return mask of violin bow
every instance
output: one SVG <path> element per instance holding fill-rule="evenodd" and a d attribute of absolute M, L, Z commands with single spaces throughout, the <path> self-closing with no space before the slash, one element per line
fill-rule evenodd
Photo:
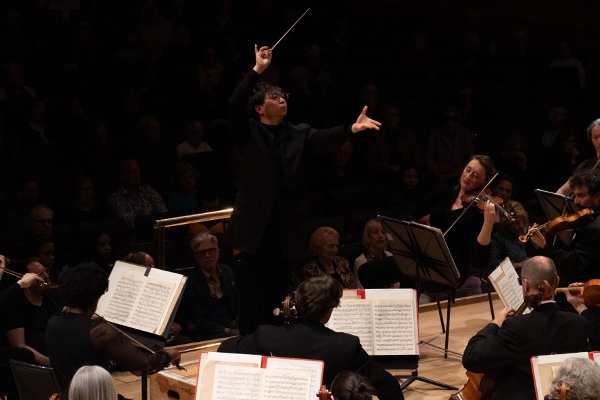
<path fill-rule="evenodd" d="M 443 234 L 444 237 L 465 213 L 475 202 L 476 199 L 484 192 L 494 179 L 498 176 L 499 172 L 496 172 L 496 173 L 486 184 L 466 207 L 465 206 L 463 210 L 461 213 L 453 222 Z"/>

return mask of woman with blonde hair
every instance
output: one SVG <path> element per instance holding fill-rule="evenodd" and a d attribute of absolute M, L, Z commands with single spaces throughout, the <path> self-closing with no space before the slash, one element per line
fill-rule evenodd
<path fill-rule="evenodd" d="M 376 260 L 391 256 L 393 254 L 386 250 L 388 244 L 386 235 L 380 222 L 375 219 L 370 219 L 365 225 L 362 242 L 363 246 L 363 253 L 356 258 L 353 267 L 353 275 L 357 287 L 362 289 L 363 286 L 358 278 L 358 271 L 361 266 L 367 262 Z"/>
<path fill-rule="evenodd" d="M 326 226 L 317 228 L 309 240 L 309 251 L 314 258 L 302 267 L 302 276 L 303 280 L 313 277 L 326 275 L 330 276 L 336 280 L 345 288 L 356 288 L 354 278 L 347 259 L 337 256 L 339 245 L 339 233 L 334 229 Z"/>
<path fill-rule="evenodd" d="M 68 398 L 71 400 L 116 400 L 118 397 L 114 381 L 109 372 L 101 367 L 92 365 L 83 365 L 74 375 L 70 385 Z"/>

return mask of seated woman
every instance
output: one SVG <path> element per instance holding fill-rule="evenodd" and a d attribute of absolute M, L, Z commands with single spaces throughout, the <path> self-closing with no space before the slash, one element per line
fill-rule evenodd
<path fill-rule="evenodd" d="M 62 393 L 66 393 L 73 377 L 79 368 L 84 365 L 98 365 L 113 372 L 115 366 L 138 375 L 142 370 L 150 374 L 159 371 L 170 363 L 177 364 L 181 358 L 177 350 L 169 348 L 153 353 L 148 352 L 136 346 L 119 330 L 102 318 L 92 319 L 100 298 L 108 289 L 108 275 L 98 266 L 92 263 L 78 265 L 65 271 L 59 279 L 59 292 L 66 306 L 63 312 L 49 319 L 46 331 L 47 347 L 49 357 Z"/>
<path fill-rule="evenodd" d="M 89 365 L 84 365 L 74 375 L 69 388 L 69 394 L 68 398 L 71 400 L 86 400 L 90 399 L 101 400 L 117 400 L 118 396 L 114 381 L 109 372 L 99 366 Z"/>
<path fill-rule="evenodd" d="M 345 288 L 357 288 L 354 278 L 347 259 L 337 256 L 339 244 L 339 235 L 337 231 L 330 227 L 319 227 L 311 236 L 309 243 L 309 251 L 314 258 L 302 267 L 302 279 L 305 280 L 313 277 L 326 275 L 330 276 L 336 280 Z"/>
<path fill-rule="evenodd" d="M 24 276 L 19 281 L 8 288 L 0 294 L 0 346 L 8 346 L 16 348 L 25 348 L 33 352 L 37 364 L 49 366 L 50 362 L 47 355 L 46 325 L 50 317 L 62 309 L 62 304 L 55 298 L 47 295 L 50 280 L 46 269 L 35 257 L 25 260 L 24 270 L 19 272 L 25 272 Z"/>
<path fill-rule="evenodd" d="M 85 256 L 85 261 L 87 262 L 91 261 L 99 266 L 108 274 L 110 274 L 114 266 L 116 259 L 113 250 L 113 243 L 110 234 L 107 232 L 99 229 L 95 229 L 86 234 L 85 245 L 87 254 Z"/>
<path fill-rule="evenodd" d="M 380 222 L 375 219 L 372 219 L 367 222 L 364 229 L 362 243 L 364 248 L 364 252 L 356 258 L 353 267 L 353 274 L 356 287 L 363 289 L 363 287 L 358 277 L 358 271 L 360 267 L 367 262 L 391 256 L 393 255 L 386 250 L 387 246 L 387 239 Z"/>
<path fill-rule="evenodd" d="M 371 385 L 368 379 L 362 375 L 356 372 L 347 370 L 339 373 L 332 382 L 331 389 L 332 400 L 371 400 L 373 395 L 375 394 L 375 390 Z"/>
<path fill-rule="evenodd" d="M 181 162 L 176 165 L 175 170 L 177 189 L 169 194 L 166 204 L 169 211 L 184 215 L 195 213 L 197 209 L 197 185 L 199 176 L 197 170 L 189 163 L 185 162 Z"/>

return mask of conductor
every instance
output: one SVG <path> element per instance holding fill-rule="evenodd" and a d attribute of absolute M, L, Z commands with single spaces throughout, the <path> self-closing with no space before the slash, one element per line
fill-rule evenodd
<path fill-rule="evenodd" d="M 240 300 L 239 321 L 240 333 L 245 334 L 253 332 L 260 324 L 272 322 L 272 316 L 269 312 L 286 295 L 294 263 L 302 253 L 304 245 L 303 223 L 306 219 L 306 206 L 302 192 L 308 156 L 316 152 L 327 152 L 357 132 L 367 129 L 379 129 L 380 123 L 366 116 L 367 107 L 363 108 L 355 123 L 317 131 L 306 124 L 293 125 L 284 121 L 287 113 L 287 94 L 279 87 L 260 80 L 260 76 L 272 62 L 272 50 L 265 46 L 259 48 L 255 45 L 255 65 L 234 91 L 229 101 L 229 117 L 232 134 L 243 158 L 244 173 L 236 199 L 225 241 L 241 252 L 243 266 L 238 277 Z"/>

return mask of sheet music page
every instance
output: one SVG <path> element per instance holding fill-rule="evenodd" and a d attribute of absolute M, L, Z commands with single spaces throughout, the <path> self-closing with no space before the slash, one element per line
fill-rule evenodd
<path fill-rule="evenodd" d="M 317 393 L 320 389 L 322 381 L 324 366 L 323 361 L 318 360 L 296 359 L 273 357 L 267 357 L 266 360 L 265 368 L 284 371 L 306 371 L 310 372 L 311 379 L 310 384 L 310 393 Z"/>
<path fill-rule="evenodd" d="M 373 314 L 374 350 L 374 355 L 414 355 L 419 354 L 418 305 L 415 289 L 366 289 L 365 298 L 372 301 Z"/>
<path fill-rule="evenodd" d="M 491 282 L 498 294 L 505 307 L 511 307 L 515 309 L 519 308 L 523 302 L 523 293 L 522 288 L 518 281 L 518 275 L 508 256 L 500 264 L 489 276 Z"/>
<path fill-rule="evenodd" d="M 260 391 L 262 382 L 263 370 L 249 367 L 226 365 L 217 365 L 215 369 L 214 380 L 212 395 L 212 400 L 261 400 Z M 201 400 L 209 400 L 204 398 Z"/>
<path fill-rule="evenodd" d="M 331 329 L 338 332 L 343 332 L 354 335 L 359 337 L 362 346 L 369 355 L 374 355 L 372 320 L 371 302 L 360 299 L 346 299 L 342 298 L 338 307 L 334 309 L 331 317 L 326 326 Z"/>
<path fill-rule="evenodd" d="M 209 353 L 201 353 L 199 360 L 198 374 L 197 379 L 195 395 L 195 400 L 206 400 L 212 398 L 215 384 L 216 367 L 223 365 L 251 368 L 259 371 L 263 356 L 257 355 L 252 355 L 229 353 L 207 352 Z"/>
<path fill-rule="evenodd" d="M 316 392 L 311 396 L 312 389 L 311 382 L 311 371 L 296 371 L 274 370 L 263 370 L 263 377 L 262 386 L 260 394 L 260 400 L 311 400 L 316 397 Z"/>
<path fill-rule="evenodd" d="M 165 330 L 177 296 L 182 292 L 178 289 L 185 283 L 186 278 L 182 275 L 166 271 L 151 269 L 128 263 L 117 261 L 109 278 L 109 289 L 100 299 L 96 313 L 109 321 L 143 331 L 160 335 Z"/>

